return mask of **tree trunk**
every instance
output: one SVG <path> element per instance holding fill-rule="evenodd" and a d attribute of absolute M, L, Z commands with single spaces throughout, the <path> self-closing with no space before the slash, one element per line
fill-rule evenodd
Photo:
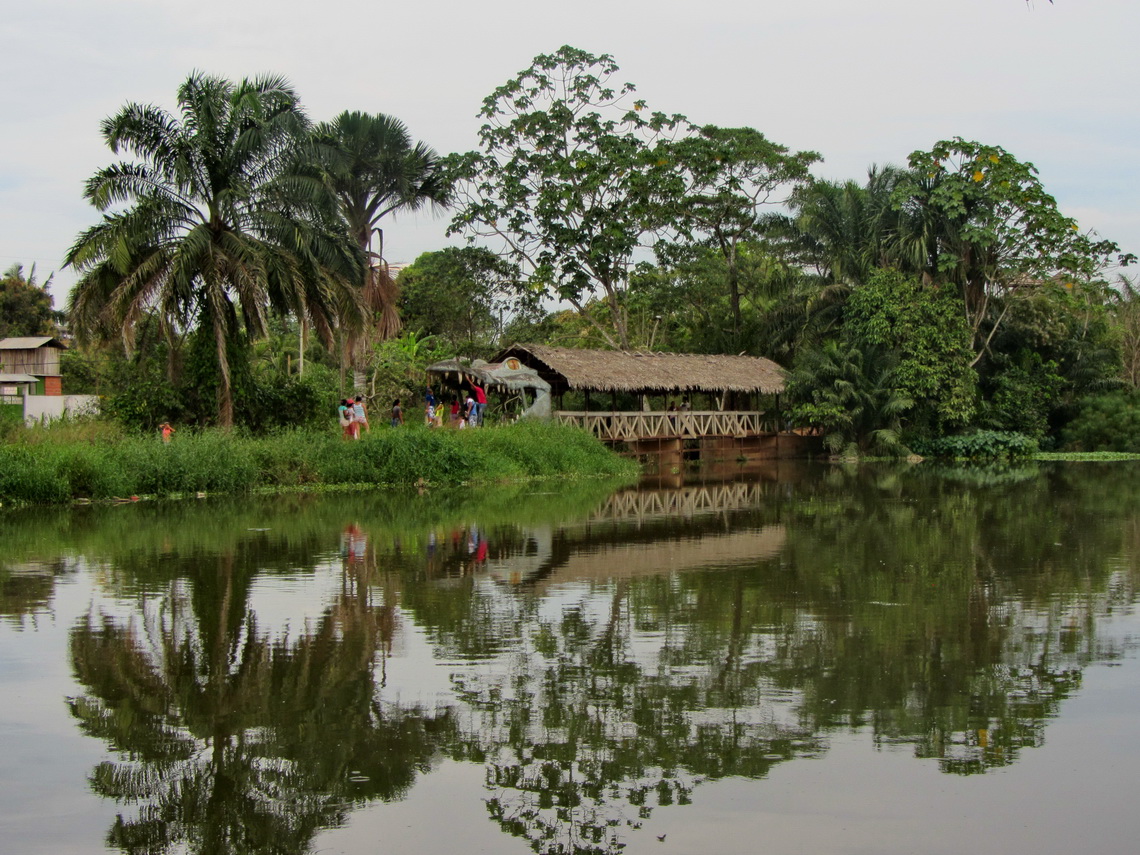
<path fill-rule="evenodd" d="M 217 394 L 217 417 L 219 426 L 227 429 L 233 427 L 233 403 L 230 368 L 228 361 L 226 327 L 224 314 L 215 308 L 213 320 L 219 375 L 219 384 Z"/>

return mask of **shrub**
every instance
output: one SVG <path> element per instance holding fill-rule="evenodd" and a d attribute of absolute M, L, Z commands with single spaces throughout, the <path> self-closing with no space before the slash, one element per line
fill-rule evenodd
<path fill-rule="evenodd" d="M 1140 452 L 1140 397 L 1137 393 L 1117 392 L 1083 399 L 1080 403 L 1078 413 L 1062 433 L 1061 441 L 1064 448 L 1076 451 L 1101 451 Z"/>
<path fill-rule="evenodd" d="M 183 494 L 203 491 L 234 494 L 260 486 L 296 486 L 308 484 L 392 484 L 484 482 L 560 476 L 631 476 L 637 465 L 613 454 L 592 436 L 572 427 L 526 423 L 475 430 L 435 430 L 416 425 L 398 428 L 375 428 L 358 442 L 344 442 L 337 428 L 324 431 L 284 430 L 264 438 L 252 438 L 233 431 L 183 429 L 166 445 L 157 435 L 119 437 L 105 441 L 41 442 L 0 447 L 0 501 L 31 503 L 64 502 L 74 498 L 109 498 L 118 496 Z"/>
<path fill-rule="evenodd" d="M 1020 433 L 992 431 L 978 431 L 970 434 L 955 435 L 923 440 L 916 440 L 913 444 L 914 451 L 923 456 L 937 458 L 974 460 L 1002 460 L 1023 458 L 1031 456 L 1039 450 L 1037 440 Z"/>

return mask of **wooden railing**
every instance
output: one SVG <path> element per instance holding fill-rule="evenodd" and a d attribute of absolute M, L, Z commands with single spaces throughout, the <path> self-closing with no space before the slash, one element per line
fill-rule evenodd
<path fill-rule="evenodd" d="M 601 439 L 625 441 L 654 438 L 682 438 L 755 436 L 770 430 L 765 413 L 757 411 L 694 411 L 662 412 L 590 412 L 556 411 L 553 415 L 558 422 L 582 427 Z"/>
<path fill-rule="evenodd" d="M 644 520 L 649 518 L 678 517 L 690 518 L 698 516 L 759 507 L 764 499 L 762 487 L 758 482 L 741 481 L 661 490 L 631 490 L 615 492 L 590 517 L 592 522 L 607 521 Z"/>

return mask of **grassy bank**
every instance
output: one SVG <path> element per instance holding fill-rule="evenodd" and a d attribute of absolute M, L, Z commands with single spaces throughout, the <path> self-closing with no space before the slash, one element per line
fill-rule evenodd
<path fill-rule="evenodd" d="M 134 496 L 167 496 L 200 492 L 237 493 L 263 488 L 277 489 L 312 486 L 492 483 L 563 477 L 633 477 L 637 466 L 613 454 L 592 437 L 576 429 L 550 424 L 525 423 L 463 431 L 378 427 L 357 442 L 346 442 L 335 432 L 288 431 L 257 439 L 220 431 L 180 432 L 168 446 L 157 437 L 120 436 L 111 432 L 70 430 L 32 434 L 0 448 L 0 504 L 59 504 L 81 499 L 100 500 Z"/>

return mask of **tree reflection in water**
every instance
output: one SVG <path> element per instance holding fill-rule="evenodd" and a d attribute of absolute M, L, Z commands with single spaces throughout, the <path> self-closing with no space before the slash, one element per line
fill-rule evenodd
<path fill-rule="evenodd" d="M 305 852 L 316 830 L 341 824 L 354 804 L 400 797 L 430 764 L 438 743 L 452 727 L 449 715 L 386 706 L 378 702 L 375 681 L 379 651 L 390 647 L 396 610 L 368 585 L 372 562 L 347 562 L 341 597 L 295 643 L 274 643 L 260 628 L 247 603 L 256 565 L 239 561 L 233 552 L 191 561 L 161 596 L 147 599 L 138 613 L 125 623 L 94 612 L 71 632 L 71 653 L 77 677 L 90 693 L 71 699 L 71 709 L 84 731 L 105 741 L 122 759 L 99 764 L 90 781 L 99 794 L 139 808 L 134 816 L 120 816 L 108 835 L 108 844 L 130 853 L 163 853 L 183 846 L 200 853 Z"/>
<path fill-rule="evenodd" d="M 1047 722 L 1075 689 L 1087 664 L 1121 656 L 1124 646 L 1097 631 L 1103 617 L 1134 602 L 1140 539 L 1140 479 L 1122 478 L 1110 487 L 1074 470 L 933 474 L 897 469 L 830 469 L 824 477 L 751 484 L 731 503 L 703 501 L 700 512 L 676 513 L 687 497 L 651 496 L 667 512 L 639 514 L 628 495 L 560 525 L 525 523 L 465 509 L 415 526 L 376 523 L 345 530 L 347 511 L 310 547 L 293 539 L 294 566 L 315 566 L 333 534 L 345 536 L 343 586 L 334 603 L 295 642 L 270 641 L 249 605 L 250 580 L 277 559 L 241 549 L 187 556 L 129 621 L 93 613 L 71 635 L 75 671 L 88 692 L 71 703 L 82 726 L 122 755 L 96 769 L 91 782 L 100 793 L 140 808 L 113 828 L 109 843 L 129 852 L 302 852 L 317 829 L 342 824 L 355 804 L 397 798 L 440 756 L 484 765 L 486 810 L 503 831 L 542 853 L 617 853 L 657 807 L 687 803 L 700 782 L 731 776 L 763 779 L 776 763 L 826 752 L 828 734 L 865 727 L 879 744 L 905 746 L 951 773 L 973 773 L 1012 763 L 1023 749 L 1042 744 Z M 448 711 L 401 708 L 380 701 L 384 658 L 410 626 L 431 645 L 436 662 L 450 674 L 455 700 Z"/>

